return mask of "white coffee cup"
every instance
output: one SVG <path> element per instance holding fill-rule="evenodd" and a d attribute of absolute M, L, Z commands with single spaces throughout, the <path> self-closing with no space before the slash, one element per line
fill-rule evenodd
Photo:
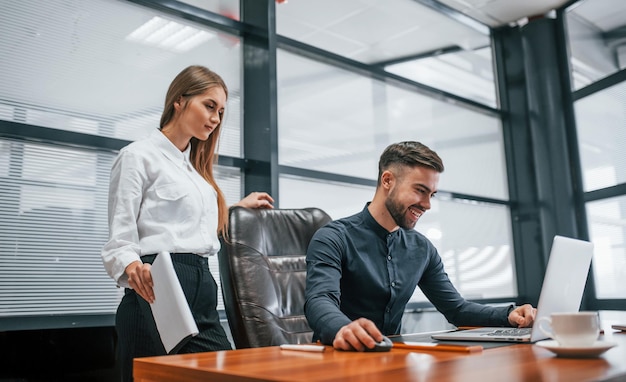
<path fill-rule="evenodd" d="M 599 318 L 597 312 L 571 312 L 569 313 L 554 313 L 549 317 L 541 317 L 537 323 L 539 329 L 547 336 L 557 341 L 561 347 L 588 347 L 593 345 L 598 338 L 600 331 Z M 548 328 L 543 327 L 547 324 Z"/>

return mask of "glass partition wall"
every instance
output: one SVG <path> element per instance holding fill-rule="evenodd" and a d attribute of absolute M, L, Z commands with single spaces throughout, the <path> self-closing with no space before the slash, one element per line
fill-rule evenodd
<path fill-rule="evenodd" d="M 231 204 L 250 191 L 246 182 L 260 168 L 271 168 L 272 189 L 279 208 L 320 206 L 336 219 L 359 212 L 375 193 L 378 156 L 389 143 L 405 140 L 420 140 L 440 153 L 446 166 L 435 202 L 416 227 L 436 244 L 455 286 L 468 298 L 488 302 L 518 301 L 525 292 L 518 264 L 537 261 L 539 255 L 519 252 L 515 228 L 519 201 L 511 198 L 511 160 L 531 161 L 528 154 L 512 157 L 504 140 L 507 115 L 501 109 L 494 70 L 500 57 L 493 50 L 492 30 L 459 14 L 452 18 L 423 1 L 306 0 L 283 2 L 250 0 L 168 1 L 91 0 L 72 2 L 29 0 L 4 4 L 0 19 L 0 44 L 3 50 L 0 78 L 0 322 L 5 329 L 111 325 L 121 292 L 103 271 L 99 252 L 107 237 L 106 206 L 109 169 L 118 149 L 156 129 L 166 88 L 173 76 L 189 64 L 209 65 L 224 77 L 231 91 L 219 151 L 218 181 Z M 589 238 L 596 243 L 594 270 L 597 297 L 604 307 L 625 300 L 618 281 L 624 274 L 624 149 L 624 74 L 619 31 L 624 28 L 615 20 L 593 28 L 595 13 L 585 7 L 608 0 L 588 0 L 577 2 L 557 16 L 568 19 L 575 110 L 584 182 Z M 268 89 L 245 88 L 248 68 L 265 68 L 268 87 L 276 86 L 267 120 L 255 121 L 254 129 L 244 120 L 257 106 L 249 101 Z M 259 143 L 255 149 L 276 160 L 276 166 L 248 157 L 243 138 L 258 133 L 259 126 L 277 137 L 276 147 Z M 270 30 L 251 24 L 248 13 L 254 6 L 256 12 L 267 12 Z M 415 291 L 413 307 L 428 307 L 425 297 Z M 243 49 L 252 45 L 265 52 L 265 56 Z M 218 280 L 216 257 L 210 265 Z M 540 284 L 541 274 L 531 280 Z"/>
<path fill-rule="evenodd" d="M 595 243 L 593 275 L 595 294 L 591 299 L 595 308 L 623 308 L 626 303 L 626 291 L 623 286 L 623 281 L 626 276 L 626 33 L 626 6 L 625 2 L 606 0 L 585 0 L 573 4 L 564 11 L 572 81 L 572 94 L 577 132 L 577 144 L 580 149 L 580 160 L 587 221 L 586 226 L 590 240 Z"/>
<path fill-rule="evenodd" d="M 462 294 L 472 299 L 515 299 L 517 294 L 506 169 L 500 115 L 497 109 L 489 30 L 460 22 L 412 0 L 394 0 L 383 3 L 350 0 L 326 7 L 316 2 L 290 2 L 276 6 L 277 34 L 281 37 L 277 57 L 277 85 L 280 207 L 321 206 L 335 219 L 359 212 L 373 196 L 376 184 L 378 158 L 388 144 L 406 140 L 418 140 L 434 149 L 443 159 L 446 169 L 441 178 L 438 192 L 431 209 L 420 220 L 415 229 L 427 236 L 438 248 L 451 278 Z M 427 306 L 427 299 L 417 289 L 413 298 L 414 306 Z"/>

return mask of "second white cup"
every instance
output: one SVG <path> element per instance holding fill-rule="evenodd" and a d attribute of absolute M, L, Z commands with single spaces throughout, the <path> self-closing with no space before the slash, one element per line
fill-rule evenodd
<path fill-rule="evenodd" d="M 558 342 L 560 346 L 567 347 L 591 347 L 598 338 L 600 331 L 599 318 L 597 312 L 571 312 L 569 313 L 555 313 L 548 317 L 541 317 L 537 323 L 539 328 L 544 334 Z"/>

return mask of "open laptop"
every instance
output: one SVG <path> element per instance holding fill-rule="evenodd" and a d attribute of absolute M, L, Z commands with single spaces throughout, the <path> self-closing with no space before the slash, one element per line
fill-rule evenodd
<path fill-rule="evenodd" d="M 560 236 L 555 236 L 552 246 L 537 308 L 537 312 L 533 328 L 486 327 L 433 334 L 432 339 L 441 340 L 468 341 L 487 342 L 491 341 L 510 342 L 534 342 L 548 338 L 536 326 L 540 317 L 549 316 L 553 313 L 560 312 L 577 312 L 579 309 L 593 253 L 593 244 L 589 242 Z"/>

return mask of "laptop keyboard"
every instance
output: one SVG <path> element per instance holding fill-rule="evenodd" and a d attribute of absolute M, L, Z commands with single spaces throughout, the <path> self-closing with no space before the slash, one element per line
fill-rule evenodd
<path fill-rule="evenodd" d="M 485 335 L 492 336 L 498 336 L 519 337 L 526 336 L 531 334 L 531 328 L 507 328 L 505 329 L 498 329 L 490 333 L 489 333 Z"/>

